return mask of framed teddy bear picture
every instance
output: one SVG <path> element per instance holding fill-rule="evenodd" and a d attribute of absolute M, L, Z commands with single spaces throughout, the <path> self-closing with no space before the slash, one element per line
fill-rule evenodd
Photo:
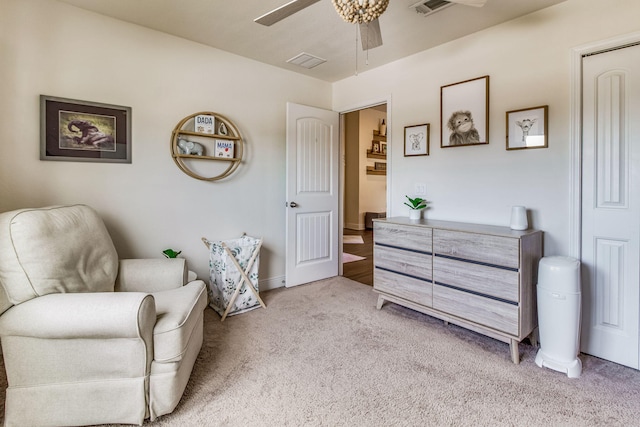
<path fill-rule="evenodd" d="M 489 76 L 481 77 L 447 85 L 441 87 L 441 148 L 451 147 L 473 145 L 488 144 L 489 124 Z"/>
<path fill-rule="evenodd" d="M 429 132 L 430 124 L 425 124 L 415 125 L 409 126 L 405 126 L 404 131 L 405 131 L 404 140 L 404 156 L 420 156 L 429 155 Z"/>

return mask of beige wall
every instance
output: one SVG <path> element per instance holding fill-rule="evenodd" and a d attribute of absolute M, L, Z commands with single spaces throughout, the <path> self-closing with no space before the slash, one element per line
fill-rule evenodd
<path fill-rule="evenodd" d="M 3 149 L 0 158 L 0 211 L 53 204 L 85 203 L 94 207 L 103 215 L 121 257 L 162 257 L 161 251 L 169 247 L 182 250 L 184 256 L 202 278 L 208 275 L 208 253 L 200 238 L 204 236 L 212 240 L 236 238 L 244 232 L 264 238 L 260 269 L 261 281 L 267 287 L 280 286 L 284 276 L 285 228 L 284 215 L 285 181 L 285 103 L 289 101 L 327 108 L 331 107 L 331 84 L 262 64 L 202 45 L 84 11 L 56 1 L 0 0 L 0 143 Z M 133 107 L 133 164 L 106 164 L 39 161 L 39 94 Z M 170 156 L 169 142 L 173 128 L 184 116 L 203 110 L 218 112 L 235 122 L 246 140 L 246 158 L 236 173 L 226 180 L 214 183 L 195 180 L 179 170 Z"/>
<path fill-rule="evenodd" d="M 360 181 L 359 204 L 359 229 L 365 229 L 365 212 L 386 212 L 386 176 L 380 175 L 367 175 L 366 170 L 367 166 L 374 167 L 374 162 L 383 160 L 376 160 L 367 158 L 366 151 L 372 148 L 373 130 L 377 130 L 381 119 L 386 117 L 386 113 L 373 109 L 366 109 L 361 111 L 360 118 L 360 132 L 359 136 L 360 146 L 360 162 L 359 173 Z"/>
<path fill-rule="evenodd" d="M 344 121 L 345 161 L 345 175 L 343 204 L 344 208 L 344 224 L 345 228 L 356 229 L 360 229 L 359 224 L 360 177 L 360 145 L 359 141 L 360 127 L 360 111 L 355 111 L 344 114 Z"/>
<path fill-rule="evenodd" d="M 558 5 L 469 36 L 333 84 L 333 107 L 339 111 L 367 99 L 389 97 L 393 100 L 388 111 L 390 128 L 390 215 L 407 216 L 409 211 L 403 205 L 404 194 L 414 194 L 416 183 L 425 183 L 431 207 L 426 214 L 428 218 L 508 225 L 511 205 L 524 205 L 531 209 L 533 226 L 545 231 L 545 251 L 546 255 L 565 254 L 569 251 L 570 173 L 571 50 L 577 46 L 640 30 L 640 3 L 636 0 L 569 0 Z M 490 75 L 490 118 L 489 145 L 440 149 L 440 86 Z M 505 151 L 505 111 L 549 104 L 549 149 Z M 403 126 L 431 122 L 431 156 L 408 158 L 403 156 Z"/>
<path fill-rule="evenodd" d="M 405 194 L 413 194 L 415 183 L 425 183 L 432 206 L 426 216 L 434 218 L 507 225 L 511 205 L 522 204 L 532 209 L 532 225 L 545 231 L 545 254 L 566 254 L 568 246 L 570 167 L 570 48 L 639 30 L 640 3 L 636 0 L 573 0 L 341 81 L 334 85 L 271 67 L 192 42 L 93 14 L 52 0 L 0 0 L 0 145 L 0 211 L 47 204 L 86 203 L 96 207 L 105 218 L 121 257 L 160 257 L 164 248 L 180 249 L 201 277 L 208 273 L 208 255 L 199 238 L 230 239 L 244 232 L 265 238 L 260 274 L 267 287 L 279 286 L 284 274 L 285 105 L 287 101 L 344 111 L 373 99 L 389 99 L 389 185 L 391 215 L 408 215 L 402 204 Z M 38 97 L 43 94 L 133 107 L 133 164 L 125 165 L 39 161 L 39 112 Z M 203 110 L 211 110 L 231 118 L 239 127 L 247 143 L 246 159 L 232 178 L 215 184 L 189 178 L 176 167 L 169 154 L 170 131 L 182 117 Z M 439 86 L 490 74 L 490 145 L 440 149 Z M 505 111 L 549 104 L 549 149 L 505 151 Z M 431 122 L 431 156 L 407 159 L 403 156 L 403 126 Z"/>

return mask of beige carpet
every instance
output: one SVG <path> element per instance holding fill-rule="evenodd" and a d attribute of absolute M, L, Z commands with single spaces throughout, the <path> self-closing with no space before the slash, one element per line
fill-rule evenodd
<path fill-rule="evenodd" d="M 622 426 L 638 425 L 640 421 L 640 372 L 591 357 L 583 356 L 584 373 L 580 379 L 569 379 L 561 373 L 537 367 L 534 362 L 535 348 L 521 343 L 522 363 L 516 366 L 510 361 L 508 345 L 389 303 L 381 311 L 375 310 L 376 296 L 371 287 L 341 277 L 288 289 L 283 288 L 260 293 L 268 307 L 231 317 L 221 323 L 217 314 L 208 308 L 205 317 L 205 342 L 183 399 L 174 412 L 146 425 L 169 426 L 466 426 L 591 426 L 595 425 Z"/>

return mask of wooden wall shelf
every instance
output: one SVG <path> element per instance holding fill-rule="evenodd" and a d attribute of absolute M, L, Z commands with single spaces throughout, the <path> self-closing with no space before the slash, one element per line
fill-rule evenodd
<path fill-rule="evenodd" d="M 386 136 L 380 134 L 378 130 L 373 130 L 372 149 L 368 149 L 366 152 L 367 158 L 378 160 L 385 160 L 386 162 L 387 157 L 386 148 Z M 366 171 L 366 175 L 386 175 L 386 166 L 384 169 L 377 168 L 373 166 L 367 166 Z M 385 162 L 375 162 L 375 165 L 383 165 L 387 166 Z M 381 150 L 378 152 L 373 152 L 373 146 Z"/>
<path fill-rule="evenodd" d="M 190 115 L 184 118 L 177 124 L 172 133 L 171 142 L 171 151 L 172 157 L 177 166 L 186 174 L 196 179 L 208 181 L 215 181 L 220 180 L 232 174 L 238 167 L 242 161 L 244 144 L 240 133 L 235 125 L 227 118 L 219 114 L 212 112 L 200 112 Z M 189 154 L 183 154 L 178 147 L 178 140 L 185 136 L 197 137 L 193 142 L 197 142 L 203 145 L 207 145 L 205 149 L 213 151 L 212 144 L 209 145 L 203 142 L 209 139 L 233 141 L 234 147 L 234 157 L 231 158 L 206 155 L 201 156 Z M 203 176 L 193 171 L 185 160 L 199 160 L 206 161 L 225 162 L 229 163 L 228 167 L 220 173 L 213 176 Z M 206 133 L 196 132 L 194 127 L 195 117 L 199 115 L 208 115 L 214 118 L 214 129 L 218 129 L 221 123 L 226 127 L 226 134 L 215 133 L 211 134 Z"/>
<path fill-rule="evenodd" d="M 386 175 L 386 170 L 377 170 L 372 167 L 368 166 L 366 170 L 367 175 Z"/>
<path fill-rule="evenodd" d="M 373 140 L 375 140 L 385 142 L 387 141 L 386 135 L 380 135 L 379 131 L 375 130 L 373 130 Z"/>
<path fill-rule="evenodd" d="M 386 154 L 378 153 L 374 153 L 370 150 L 367 150 L 367 158 L 371 158 L 376 159 L 386 160 L 387 157 Z"/>

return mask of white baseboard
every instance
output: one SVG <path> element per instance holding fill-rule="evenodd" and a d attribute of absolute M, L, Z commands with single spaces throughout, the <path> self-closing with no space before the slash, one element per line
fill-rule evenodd
<path fill-rule="evenodd" d="M 360 231 L 365 230 L 365 228 L 364 224 L 354 223 L 345 223 L 344 228 L 352 230 L 356 230 Z"/>
<path fill-rule="evenodd" d="M 261 280 L 259 278 L 259 290 L 262 291 L 284 287 L 286 278 L 283 274 L 283 276 L 279 276 L 272 278 Z"/>

